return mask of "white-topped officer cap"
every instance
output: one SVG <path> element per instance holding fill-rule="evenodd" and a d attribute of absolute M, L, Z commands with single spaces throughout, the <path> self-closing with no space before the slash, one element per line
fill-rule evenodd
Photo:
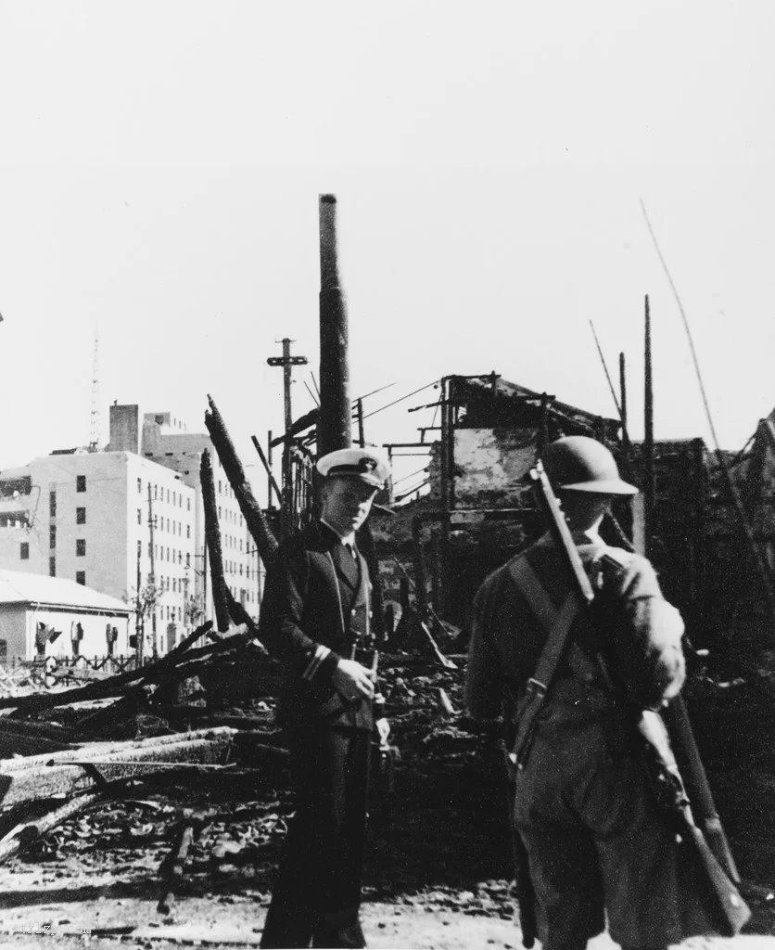
<path fill-rule="evenodd" d="M 343 476 L 356 477 L 371 486 L 379 489 L 383 488 L 389 474 L 389 466 L 385 457 L 370 449 L 353 448 L 338 450 L 328 453 L 320 458 L 317 463 L 317 470 L 325 478 Z"/>

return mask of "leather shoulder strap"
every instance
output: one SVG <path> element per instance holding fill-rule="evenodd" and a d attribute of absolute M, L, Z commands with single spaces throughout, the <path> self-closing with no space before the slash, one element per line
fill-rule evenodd
<path fill-rule="evenodd" d="M 523 556 L 512 562 L 509 566 L 511 576 L 519 591 L 523 595 L 536 619 L 546 634 L 546 640 L 532 680 L 546 691 L 551 684 L 565 646 L 570 628 L 578 615 L 580 607 L 579 600 L 570 592 L 559 609 L 552 602 L 527 557 Z"/>
<path fill-rule="evenodd" d="M 536 619 L 546 632 L 546 640 L 533 676 L 528 682 L 525 700 L 519 711 L 519 719 L 513 756 L 519 768 L 523 768 L 530 748 L 535 721 L 558 667 L 567 642 L 569 631 L 580 610 L 580 602 L 573 592 L 569 593 L 559 610 L 555 607 L 525 555 L 510 563 L 509 568 L 512 579 L 527 602 Z"/>

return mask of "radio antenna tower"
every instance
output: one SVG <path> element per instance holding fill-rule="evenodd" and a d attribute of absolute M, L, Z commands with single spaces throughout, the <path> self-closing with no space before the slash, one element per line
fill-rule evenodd
<path fill-rule="evenodd" d="M 88 451 L 92 453 L 99 451 L 99 367 L 98 359 L 99 353 L 99 343 L 98 328 L 95 327 L 92 374 L 91 397 L 90 424 L 90 437 Z"/>

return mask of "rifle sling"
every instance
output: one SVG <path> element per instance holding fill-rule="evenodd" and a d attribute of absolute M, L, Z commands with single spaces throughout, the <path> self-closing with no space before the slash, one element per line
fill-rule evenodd
<path fill-rule="evenodd" d="M 512 580 L 527 602 L 537 621 L 546 632 L 547 636 L 533 676 L 528 682 L 525 697 L 520 707 L 513 755 L 519 768 L 524 767 L 529 751 L 536 718 L 543 704 L 565 650 L 570 629 L 580 610 L 579 600 L 573 592 L 569 593 L 559 609 L 555 607 L 526 557 L 522 556 L 511 562 L 509 569 Z"/>

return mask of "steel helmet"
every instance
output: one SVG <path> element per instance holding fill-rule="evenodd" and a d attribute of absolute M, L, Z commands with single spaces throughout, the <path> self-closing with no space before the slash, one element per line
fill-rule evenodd
<path fill-rule="evenodd" d="M 542 461 L 549 480 L 556 490 L 585 492 L 612 495 L 633 495 L 638 493 L 639 489 L 620 478 L 616 462 L 611 452 L 602 444 L 594 439 L 584 436 L 567 436 L 559 439 L 546 446 L 542 455 Z"/>

